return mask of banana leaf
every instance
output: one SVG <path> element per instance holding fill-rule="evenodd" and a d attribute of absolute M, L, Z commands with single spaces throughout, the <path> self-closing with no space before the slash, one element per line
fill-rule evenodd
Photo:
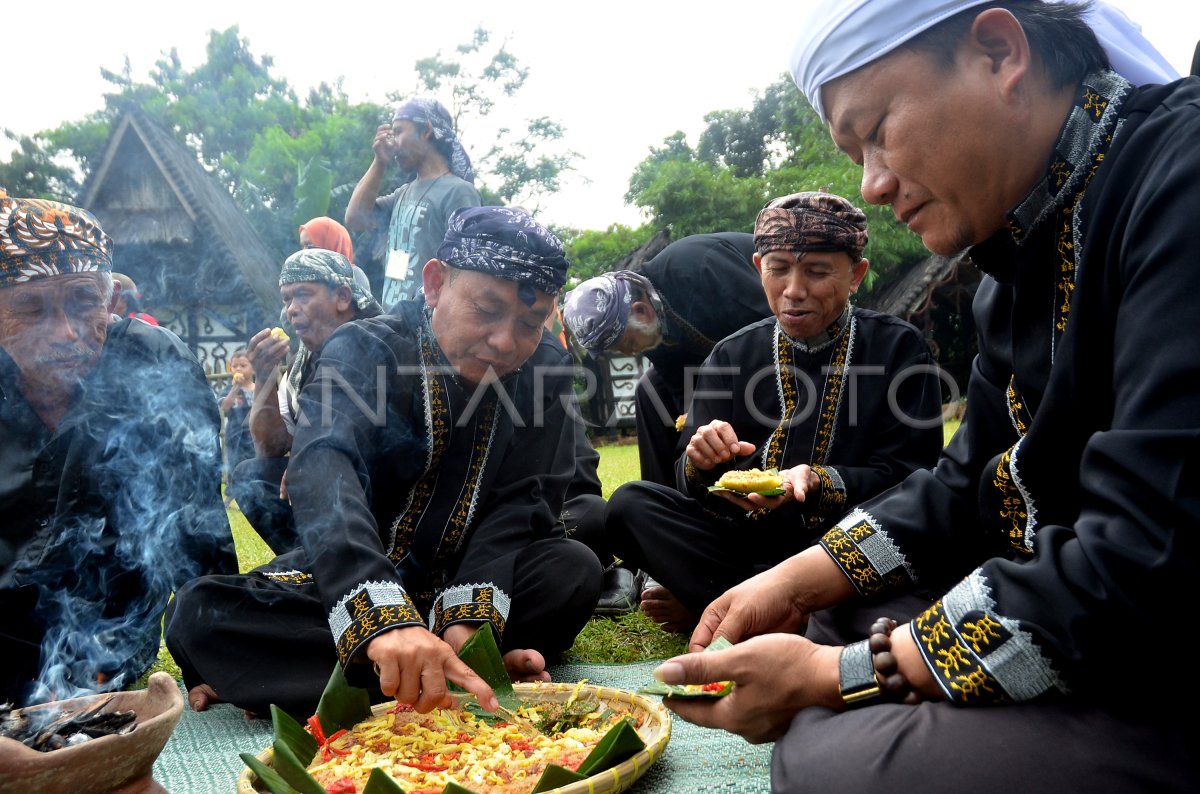
<path fill-rule="evenodd" d="M 364 689 L 352 686 L 347 682 L 340 665 L 336 664 L 318 704 L 317 713 L 322 729 L 327 737 L 341 729 L 349 729 L 359 722 L 368 718 L 372 715 L 368 692 Z"/>
<path fill-rule="evenodd" d="M 689 689 L 687 685 L 672 685 L 655 680 L 637 690 L 641 694 L 646 694 L 670 697 L 701 699 L 722 697 L 730 693 L 734 686 L 732 681 L 718 682 L 724 685 L 720 689 L 708 690 Z M 734 646 L 725 637 L 719 636 L 710 643 L 705 652 L 724 650 Z"/>
<path fill-rule="evenodd" d="M 265 764 L 252 754 L 243 752 L 238 755 L 243 761 L 255 774 L 270 794 L 299 794 L 296 789 L 289 785 L 272 767 Z"/>
<path fill-rule="evenodd" d="M 274 733 L 274 743 L 277 747 L 282 741 L 289 748 L 297 759 L 303 761 L 306 765 L 311 762 L 319 747 L 317 740 L 298 722 L 277 706 L 271 705 L 270 709 Z"/>
<path fill-rule="evenodd" d="M 610 768 L 631 757 L 645 748 L 645 744 L 636 731 L 634 722 L 627 717 L 610 729 L 580 765 L 577 772 L 585 777 Z"/>
<path fill-rule="evenodd" d="M 448 782 L 444 788 L 442 794 L 476 794 L 473 791 L 453 782 Z"/>
<path fill-rule="evenodd" d="M 307 771 L 307 764 L 301 763 L 291 749 L 285 742 L 277 740 L 273 746 L 273 768 L 289 786 L 302 794 L 326 794 L 325 788 L 318 783 Z"/>
<path fill-rule="evenodd" d="M 520 703 L 514 692 L 513 687 L 490 625 L 484 623 L 463 645 L 457 656 L 480 676 L 493 690 L 501 706 L 510 709 L 518 708 Z M 450 687 L 452 691 L 466 691 L 451 682 Z"/>
<path fill-rule="evenodd" d="M 586 776 L 555 764 L 549 764 L 543 772 L 531 794 L 548 791 L 574 783 L 582 780 L 586 780 Z"/>
<path fill-rule="evenodd" d="M 387 773 L 379 768 L 374 768 L 371 773 L 363 790 L 363 794 L 406 794 L 405 790 Z"/>

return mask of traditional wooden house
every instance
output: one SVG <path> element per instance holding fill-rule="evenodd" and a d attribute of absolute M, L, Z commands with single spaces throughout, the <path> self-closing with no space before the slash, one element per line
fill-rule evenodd
<path fill-rule="evenodd" d="M 212 377 L 226 372 L 229 355 L 262 328 L 279 323 L 278 276 L 283 257 L 267 249 L 228 192 L 207 172 L 190 150 L 143 113 L 135 110 L 124 114 L 115 125 L 99 163 L 83 184 L 79 205 L 92 211 L 115 243 L 114 269 L 130 276 L 140 288 L 143 308 L 182 338 Z"/>

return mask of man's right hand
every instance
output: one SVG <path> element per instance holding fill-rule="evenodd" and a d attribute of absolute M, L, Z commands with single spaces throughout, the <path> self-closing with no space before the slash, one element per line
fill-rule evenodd
<path fill-rule="evenodd" d="M 375 159 L 386 165 L 391 162 L 394 149 L 394 140 L 392 134 L 392 128 L 391 124 L 382 124 L 377 127 L 377 131 L 373 143 L 373 150 Z"/>
<path fill-rule="evenodd" d="M 265 328 L 253 336 L 247 346 L 247 357 L 255 372 L 256 381 L 263 383 L 271 373 L 285 358 L 289 350 L 289 343 L 272 335 L 270 328 Z"/>
<path fill-rule="evenodd" d="M 436 708 L 449 706 L 453 703 L 446 684 L 448 680 L 474 694 L 483 708 L 493 713 L 499 706 L 492 688 L 458 657 L 450 645 L 422 626 L 408 626 L 387 631 L 371 639 L 366 646 L 366 655 L 377 665 L 382 692 L 401 703 L 410 704 L 420 713 L 426 713 Z"/>
<path fill-rule="evenodd" d="M 755 449 L 753 444 L 739 440 L 732 426 L 727 421 L 715 420 L 696 429 L 686 448 L 686 455 L 697 469 L 706 471 L 730 460 L 752 454 Z"/>

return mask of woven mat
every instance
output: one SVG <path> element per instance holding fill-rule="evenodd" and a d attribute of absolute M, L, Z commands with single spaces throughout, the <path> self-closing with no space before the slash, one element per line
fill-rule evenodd
<path fill-rule="evenodd" d="M 241 710 L 223 703 L 198 714 L 186 706 L 182 718 L 154 767 L 154 778 L 172 794 L 233 794 L 244 765 L 238 755 L 241 751 L 257 754 L 271 744 L 271 729 L 269 720 L 245 720 Z M 766 794 L 769 790 L 770 745 L 752 745 L 724 731 L 704 729 L 675 717 L 666 753 L 629 790 L 631 794 L 680 794 L 684 792 L 727 792 L 739 794 Z M 657 661 L 626 665 L 562 665 L 550 668 L 555 681 L 577 681 L 585 678 L 591 684 L 634 690 L 649 680 Z"/>

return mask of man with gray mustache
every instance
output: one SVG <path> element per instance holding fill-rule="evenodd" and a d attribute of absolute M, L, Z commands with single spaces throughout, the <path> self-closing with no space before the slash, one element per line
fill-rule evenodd
<path fill-rule="evenodd" d="M 51 201 L 10 198 L 0 191 L 0 484 L 0 678 L 0 701 L 34 702 L 86 692 L 127 688 L 155 661 L 160 644 L 162 611 L 176 586 L 199 574 L 237 570 L 231 535 L 220 494 L 218 413 L 201 367 L 176 335 L 165 329 L 112 315 L 112 243 L 88 211 Z"/>

